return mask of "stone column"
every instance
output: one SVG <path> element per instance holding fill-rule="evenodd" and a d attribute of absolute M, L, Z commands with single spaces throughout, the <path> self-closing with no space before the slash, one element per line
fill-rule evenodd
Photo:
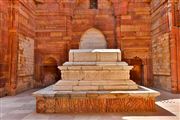
<path fill-rule="evenodd" d="M 178 65 L 178 61 L 180 58 L 178 50 L 179 47 L 178 47 L 180 43 L 177 41 L 179 41 L 178 36 L 179 36 L 178 33 L 178 28 L 176 28 L 175 23 L 175 0 L 171 0 L 173 1 L 169 2 L 170 7 L 169 10 L 169 16 L 172 16 L 170 17 L 169 17 L 169 21 L 172 22 L 172 26 L 170 26 L 171 28 L 170 27 L 171 31 L 170 45 L 171 55 L 171 66 L 172 82 L 172 91 L 173 93 L 177 93 L 178 91 L 178 83 L 179 85 L 178 77 L 180 77 L 180 73 L 178 76 L 178 72 L 180 72 L 180 67 Z M 179 91 L 180 93 L 180 90 Z"/>
<path fill-rule="evenodd" d="M 16 94 L 17 80 L 17 60 L 18 62 L 17 54 L 18 38 L 17 34 L 17 30 L 18 22 L 17 23 L 18 10 L 17 6 L 18 2 L 15 0 L 16 1 L 11 1 L 9 10 L 10 18 L 11 22 L 10 20 L 9 36 L 9 64 L 10 68 L 9 66 L 9 80 L 7 84 L 8 93 L 9 95 L 13 95 Z"/>

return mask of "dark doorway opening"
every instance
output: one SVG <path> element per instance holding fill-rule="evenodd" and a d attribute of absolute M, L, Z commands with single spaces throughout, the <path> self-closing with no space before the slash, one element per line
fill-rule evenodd
<path fill-rule="evenodd" d="M 53 58 L 49 57 L 51 58 L 49 58 L 45 60 L 44 61 L 42 67 L 42 80 L 43 86 L 47 86 L 53 84 L 59 80 L 61 79 L 61 75 L 59 70 L 58 68 L 57 61 Z"/>
<path fill-rule="evenodd" d="M 130 65 L 135 67 L 130 71 L 130 79 L 137 83 L 137 84 L 141 85 L 145 84 L 143 82 L 144 78 L 143 67 L 143 63 L 142 59 L 138 58 L 140 57 L 136 57 L 132 59 L 125 59 L 125 61 Z"/>
<path fill-rule="evenodd" d="M 98 9 L 98 0 L 90 0 L 90 9 Z"/>

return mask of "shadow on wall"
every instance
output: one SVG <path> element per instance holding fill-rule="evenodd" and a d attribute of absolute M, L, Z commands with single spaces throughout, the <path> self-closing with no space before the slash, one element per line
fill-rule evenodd
<path fill-rule="evenodd" d="M 50 57 L 50 58 L 44 60 L 41 70 L 42 72 L 42 79 L 41 81 L 44 87 L 53 84 L 59 80 L 60 80 L 61 77 L 59 69 L 56 67 L 58 67 L 57 62 L 54 58 Z"/>

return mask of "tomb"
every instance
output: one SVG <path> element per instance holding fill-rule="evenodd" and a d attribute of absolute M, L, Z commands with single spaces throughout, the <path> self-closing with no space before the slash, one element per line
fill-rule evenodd
<path fill-rule="evenodd" d="M 62 80 L 60 80 L 55 84 L 32 94 L 36 97 L 36 111 L 39 113 L 76 113 L 99 112 L 103 113 L 106 112 L 140 112 L 155 111 L 155 99 L 160 93 L 150 89 L 138 85 L 130 79 L 130 70 L 134 67 L 129 65 L 125 62 L 121 62 L 121 51 L 118 49 L 79 49 L 75 50 L 70 50 L 69 55 L 69 61 L 58 67 L 61 71 L 61 76 Z"/>

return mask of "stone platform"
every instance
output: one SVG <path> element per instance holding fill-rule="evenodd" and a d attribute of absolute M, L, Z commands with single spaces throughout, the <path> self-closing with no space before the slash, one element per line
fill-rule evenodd
<path fill-rule="evenodd" d="M 155 99 L 160 93 L 145 87 L 139 86 L 139 90 L 129 91 L 78 91 L 54 91 L 51 86 L 34 93 L 33 94 L 36 98 L 36 109 L 37 113 L 96 113 L 117 112 L 147 112 L 152 111 L 150 112 L 156 111 L 155 104 Z"/>

